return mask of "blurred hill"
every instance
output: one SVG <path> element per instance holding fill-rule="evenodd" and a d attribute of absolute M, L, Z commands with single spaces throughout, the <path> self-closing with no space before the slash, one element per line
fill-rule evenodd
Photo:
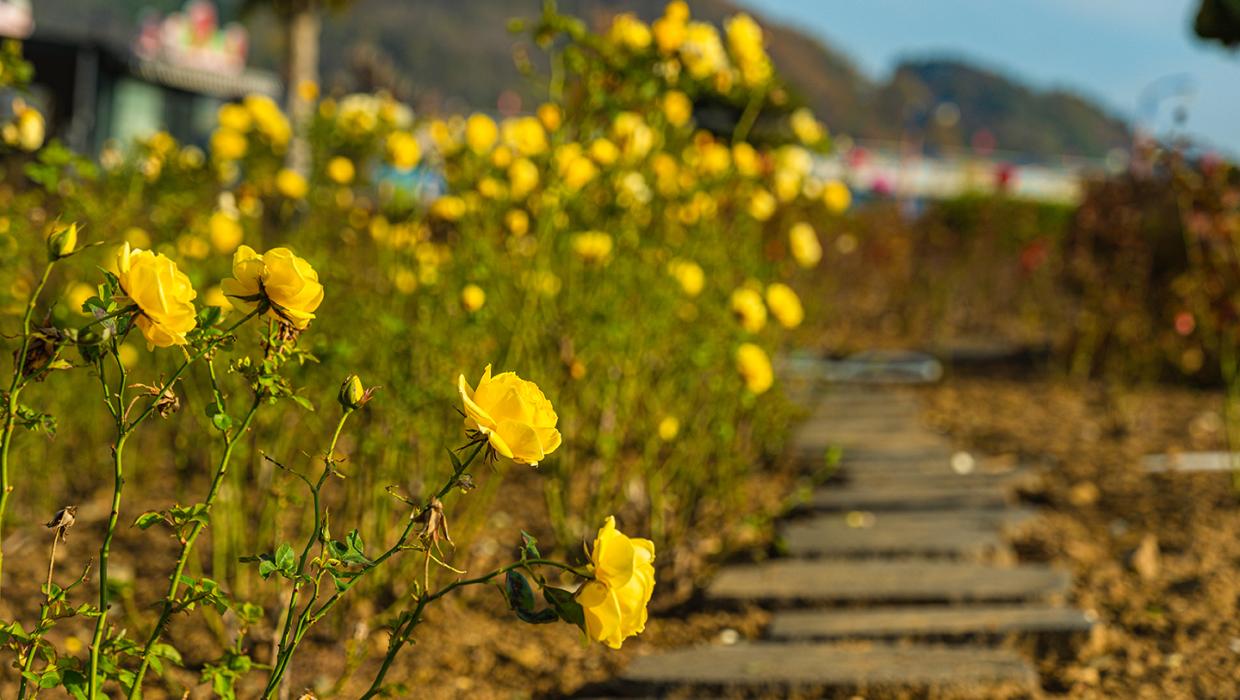
<path fill-rule="evenodd" d="M 834 132 L 865 139 L 897 139 L 905 133 L 924 139 L 929 148 L 969 145 L 980 130 L 998 149 L 1034 155 L 1072 154 L 1098 157 L 1130 140 L 1127 125 L 1090 100 L 1064 91 L 1037 91 L 1015 79 L 957 60 L 921 60 L 902 63 L 885 81 L 875 82 L 860 72 L 848 58 L 821 41 L 794 28 L 764 21 L 770 54 L 796 95 L 814 109 Z M 537 17 L 542 0 L 357 0 L 350 11 L 325 17 L 322 46 L 323 79 L 326 86 L 349 90 L 385 88 L 426 111 L 493 110 L 500 92 L 512 88 L 527 98 L 539 94 L 513 67 L 512 53 L 521 40 L 506 31 L 509 17 Z M 180 0 L 38 0 L 35 20 L 54 14 L 58 23 L 90 17 L 97 27 L 102 16 L 121 14 L 135 19 L 145 7 L 166 11 L 181 6 Z M 592 26 L 604 26 L 615 12 L 628 10 L 648 20 L 660 14 L 665 0 L 559 0 L 560 9 L 585 18 Z M 278 67 L 284 40 L 273 17 L 261 12 L 245 19 L 253 35 L 252 61 L 260 65 Z M 715 22 L 742 9 L 734 0 L 693 0 L 693 15 Z M 235 17 L 241 0 L 221 0 L 223 17 Z M 934 110 L 943 102 L 953 103 L 957 109 Z M 526 45 L 532 58 L 540 52 Z"/>

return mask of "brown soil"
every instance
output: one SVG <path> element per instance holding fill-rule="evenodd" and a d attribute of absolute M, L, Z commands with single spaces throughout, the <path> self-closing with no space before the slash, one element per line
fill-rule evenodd
<path fill-rule="evenodd" d="M 1048 380 L 957 379 L 925 391 L 929 422 L 981 453 L 1054 457 L 1053 464 L 1029 495 L 1045 506 L 1042 520 L 1017 543 L 1022 556 L 1053 559 L 1070 568 L 1075 578 L 1074 603 L 1096 614 L 1101 625 L 1069 661 L 1043 660 L 1041 671 L 1049 693 L 1078 698 L 1240 698 L 1240 502 L 1229 473 L 1143 474 L 1139 460 L 1144 454 L 1174 450 L 1219 449 L 1223 442 L 1220 395 L 1165 387 L 1120 391 Z"/>

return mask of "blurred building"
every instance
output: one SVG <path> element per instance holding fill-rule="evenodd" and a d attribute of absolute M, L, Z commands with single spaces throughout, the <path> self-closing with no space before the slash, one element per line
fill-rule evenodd
<path fill-rule="evenodd" d="M 237 25 L 219 26 L 215 7 L 205 0 L 190 0 L 183 11 L 161 17 L 153 14 L 135 25 L 113 15 L 89 14 L 72 0 L 39 0 L 32 10 L 29 0 L 0 0 L 0 35 L 23 40 L 25 57 L 34 65 L 35 76 L 30 99 L 47 117 L 49 133 L 81 153 L 97 153 L 110 138 L 125 143 L 164 129 L 183 142 L 205 144 L 215 124 L 217 106 L 255 92 L 278 97 L 282 89 L 276 75 L 246 67 L 247 38 L 244 29 Z"/>

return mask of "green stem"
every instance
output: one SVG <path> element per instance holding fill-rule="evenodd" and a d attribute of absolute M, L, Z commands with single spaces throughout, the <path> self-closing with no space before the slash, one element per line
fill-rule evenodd
<path fill-rule="evenodd" d="M 128 697 L 133 698 L 141 698 L 141 689 L 145 674 L 150 664 L 150 655 L 154 646 L 160 638 L 176 606 L 176 598 L 180 584 L 180 580 L 196 540 L 206 526 L 203 521 L 195 521 L 192 525 L 188 536 L 183 540 L 179 556 L 170 581 L 168 590 L 163 601 L 160 615 L 148 638 L 141 655 L 141 661 Z M 225 448 L 212 481 L 204 504 L 209 514 L 228 470 L 235 446 L 247 431 L 260 405 L 262 398 L 261 394 L 256 394 L 255 398 L 237 431 L 225 439 Z"/>
<path fill-rule="evenodd" d="M 3 428 L 0 432 L 0 586 L 3 580 L 3 524 L 13 486 L 9 482 L 9 453 L 16 422 L 19 395 L 24 383 L 23 371 L 30 347 L 30 326 L 37 303 L 51 272 L 54 262 L 48 262 L 27 304 L 23 318 L 21 345 L 16 356 L 5 408 Z"/>

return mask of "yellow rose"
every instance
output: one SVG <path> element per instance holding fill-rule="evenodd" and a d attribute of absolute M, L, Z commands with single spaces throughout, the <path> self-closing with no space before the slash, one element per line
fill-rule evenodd
<path fill-rule="evenodd" d="M 575 598 L 584 610 L 587 637 L 618 650 L 625 639 L 643 632 L 648 616 L 647 608 L 656 582 L 653 561 L 656 554 L 651 540 L 628 537 L 616 529 L 614 516 L 609 516 L 597 535 L 590 556 L 595 578 L 582 586 Z"/>
<path fill-rule="evenodd" d="M 485 304 L 486 296 L 485 292 L 482 288 L 475 284 L 468 284 L 463 289 L 461 293 L 461 301 L 462 305 L 468 312 L 472 313 L 478 311 Z"/>
<path fill-rule="evenodd" d="M 773 371 L 767 353 L 759 346 L 752 343 L 742 343 L 736 353 L 737 369 L 749 390 L 755 394 L 761 394 L 769 390 L 773 383 Z"/>
<path fill-rule="evenodd" d="M 788 234 L 791 253 L 797 264 L 804 268 L 811 268 L 817 265 L 822 256 L 822 248 L 815 231 L 808 223 L 800 222 L 791 227 Z"/>
<path fill-rule="evenodd" d="M 834 214 L 840 214 L 847 210 L 851 204 L 852 198 L 851 192 L 846 184 L 838 180 L 830 180 L 824 184 L 822 193 L 824 204 L 829 211 Z"/>
<path fill-rule="evenodd" d="M 782 326 L 789 329 L 795 328 L 803 322 L 804 314 L 803 308 L 798 296 L 792 288 L 782 283 L 773 283 L 766 289 L 766 301 L 771 313 Z"/>
<path fill-rule="evenodd" d="M 412 134 L 402 131 L 390 133 L 386 140 L 386 146 L 387 156 L 392 165 L 399 170 L 409 170 L 417 165 L 421 157 L 421 149 L 417 140 Z"/>
<path fill-rule="evenodd" d="M 757 291 L 746 287 L 742 287 L 734 291 L 731 297 L 731 310 L 746 331 L 752 333 L 759 333 L 765 325 L 767 318 L 767 312 L 761 296 Z"/>
<path fill-rule="evenodd" d="M 520 378 L 513 372 L 505 372 L 493 377 L 488 364 L 476 388 L 470 388 L 463 374 L 459 377 L 458 386 L 462 398 L 466 429 L 481 432 L 496 452 L 519 463 L 535 466 L 561 444 L 561 436 L 556 427 L 558 418 L 551 403 L 535 383 Z"/>
<path fill-rule="evenodd" d="M 327 173 L 329 178 L 338 185 L 346 185 L 351 183 L 355 176 L 355 167 L 351 160 L 342 156 L 338 156 L 331 159 L 327 166 Z"/>
<path fill-rule="evenodd" d="M 213 212 L 208 222 L 209 236 L 211 242 L 216 251 L 223 254 L 229 254 L 234 252 L 243 239 L 243 230 L 241 224 L 235 215 L 225 211 L 218 210 Z"/>
<path fill-rule="evenodd" d="M 147 250 L 132 249 L 127 242 L 121 250 L 117 260 L 117 276 L 125 297 L 138 306 L 140 313 L 136 316 L 135 323 L 146 339 L 150 347 L 166 347 L 186 344 L 185 335 L 196 326 L 196 310 L 193 304 L 196 294 L 188 277 L 178 269 L 174 262 L 162 254 L 157 254 Z"/>
<path fill-rule="evenodd" d="M 253 309 L 259 300 L 265 298 L 270 304 L 269 316 L 301 330 L 306 328 L 323 299 L 324 291 L 316 272 L 309 263 L 284 247 L 272 249 L 261 255 L 248 246 L 242 244 L 235 253 L 233 263 L 233 278 L 223 280 L 220 285 L 223 292 L 240 306 Z"/>
<path fill-rule="evenodd" d="M 276 176 L 276 188 L 281 194 L 290 199 L 302 199 L 307 193 L 308 189 L 308 185 L 304 177 L 295 171 L 288 169 L 281 169 Z"/>
<path fill-rule="evenodd" d="M 466 142 L 471 150 L 480 155 L 489 151 L 495 143 L 498 137 L 498 128 L 495 122 L 489 116 L 479 113 L 475 113 L 468 118 L 465 129 L 465 136 Z"/>
<path fill-rule="evenodd" d="M 571 242 L 573 252 L 586 263 L 595 264 L 602 264 L 608 262 L 612 253 L 613 243 L 611 236 L 604 232 L 592 231 L 586 231 L 574 235 Z"/>

